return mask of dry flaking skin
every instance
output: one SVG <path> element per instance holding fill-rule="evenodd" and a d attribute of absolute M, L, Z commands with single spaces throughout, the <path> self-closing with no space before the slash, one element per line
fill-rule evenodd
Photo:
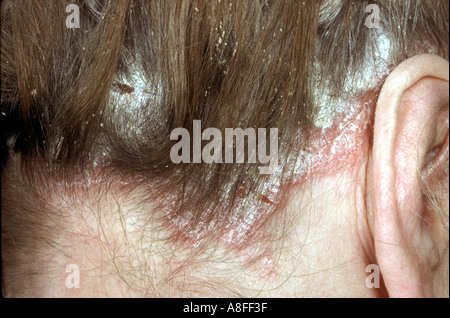
<path fill-rule="evenodd" d="M 208 245 L 221 247 L 232 252 L 245 266 L 249 266 L 256 273 L 264 277 L 277 274 L 276 255 L 273 245 L 275 238 L 268 229 L 271 220 L 279 213 L 283 213 L 283 197 L 292 185 L 300 187 L 313 175 L 336 173 L 346 169 L 352 169 L 353 165 L 368 151 L 367 136 L 370 132 L 375 106 L 376 96 L 375 83 L 369 88 L 373 91 L 364 95 L 363 88 L 358 92 L 362 98 L 349 101 L 330 99 L 326 100 L 331 103 L 322 107 L 329 109 L 334 105 L 339 105 L 340 111 L 335 112 L 330 123 L 323 126 L 323 117 L 319 118 L 312 135 L 310 145 L 299 152 L 293 178 L 289 184 L 283 184 L 276 178 L 267 178 L 266 190 L 261 194 L 248 188 L 244 182 L 234 196 L 233 207 L 226 204 L 213 206 L 216 212 L 222 209 L 230 209 L 230 213 L 223 213 L 227 218 L 209 220 L 196 218 L 194 211 L 184 210 L 179 214 L 173 212 L 184 208 L 180 201 L 180 190 L 158 196 L 158 211 L 164 227 L 169 231 L 172 244 L 187 250 L 201 249 Z M 119 94 L 123 101 L 132 102 L 136 100 L 145 103 L 145 99 L 154 98 L 146 95 L 145 88 L 137 89 L 127 84 L 120 83 L 119 87 L 127 86 L 119 92 L 114 90 L 113 94 Z M 145 182 L 149 192 L 160 183 L 156 182 Z M 224 188 L 223 201 L 230 199 L 230 188 Z M 274 174 L 280 176 L 282 171 L 278 170 Z M 134 96 L 140 91 L 142 96 Z M 131 181 L 123 181 L 124 186 Z M 204 212 L 203 217 L 210 216 Z"/>
<path fill-rule="evenodd" d="M 436 17 L 440 12 L 431 9 L 428 2 L 375 1 L 384 11 L 381 29 L 366 29 L 364 23 L 366 1 L 329 1 L 317 2 L 221 1 L 213 2 L 107 1 L 88 1 L 82 5 L 84 31 L 60 29 L 67 17 L 61 9 L 63 3 L 41 4 L 37 1 L 2 4 L 2 81 L 3 101 L 22 114 L 21 123 L 26 129 L 20 132 L 10 150 L 23 158 L 23 167 L 11 156 L 8 168 L 38 194 L 26 205 L 10 191 L 9 217 L 19 225 L 24 211 L 32 211 L 34 225 L 42 221 L 35 209 L 50 219 L 88 209 L 98 217 L 86 218 L 93 227 L 104 225 L 103 220 L 112 220 L 111 236 L 103 246 L 110 257 L 101 261 L 113 263 L 116 272 L 127 277 L 131 287 L 138 278 L 129 276 L 138 268 L 150 278 L 140 283 L 153 287 L 155 279 L 163 283 L 178 277 L 180 292 L 184 287 L 183 277 L 199 277 L 199 263 L 204 267 L 202 274 L 219 273 L 233 260 L 267 278 L 278 273 L 278 258 L 289 224 L 282 224 L 286 199 L 292 189 L 299 189 L 315 176 L 328 175 L 348 169 L 367 153 L 378 86 L 393 67 L 406 57 L 436 48 L 436 53 L 447 54 L 442 35 Z M 170 164 L 167 139 L 171 129 L 178 127 L 191 128 L 192 120 L 199 120 L 217 127 L 285 128 L 286 151 L 278 157 L 283 163 L 271 178 L 258 175 L 251 165 L 215 166 L 187 166 Z M 59 224 L 60 231 L 28 231 L 37 235 L 43 233 L 58 242 L 68 225 Z M 21 18 L 27 14 L 37 23 L 24 24 Z M 25 178 L 37 174 L 37 182 Z M 111 211 L 101 210 L 103 202 Z M 74 218 L 76 225 L 85 218 Z M 29 15 L 40 10 L 43 14 Z"/>
<path fill-rule="evenodd" d="M 292 185 L 300 187 L 313 175 L 327 174 L 349 169 L 367 152 L 366 137 L 370 132 L 379 84 L 388 73 L 388 65 L 390 46 L 389 39 L 378 30 L 379 35 L 376 44 L 369 53 L 364 66 L 358 74 L 348 74 L 342 95 L 331 95 L 327 88 L 329 84 L 321 82 L 320 76 L 324 71 L 320 61 L 316 61 L 314 71 L 317 84 L 313 94 L 315 107 L 314 124 L 309 144 L 299 152 L 293 174 L 293 178 L 286 184 L 281 179 L 282 172 L 279 168 L 273 176 L 267 178 L 265 189 L 261 192 L 249 188 L 245 182 L 240 184 L 237 191 L 231 192 L 232 179 L 222 190 L 222 200 L 212 207 L 218 215 L 224 215 L 224 218 L 203 219 L 212 217 L 207 213 L 200 214 L 187 210 L 183 204 L 182 193 L 194 191 L 194 189 L 178 189 L 159 195 L 156 200 L 160 217 L 160 221 L 169 233 L 172 243 L 188 250 L 201 248 L 209 244 L 221 246 L 231 251 L 245 264 L 252 263 L 252 269 L 265 275 L 276 273 L 276 258 L 272 242 L 277 239 L 268 231 L 268 227 L 274 217 L 284 209 L 283 199 Z M 146 121 L 158 123 L 165 119 L 164 112 L 160 108 L 162 97 L 161 87 L 156 80 L 147 80 L 140 68 L 141 63 L 135 62 L 127 75 L 117 76 L 112 85 L 109 105 L 116 118 L 111 125 L 117 125 L 119 132 L 144 143 L 151 136 L 156 137 L 163 134 L 165 127 L 153 127 L 153 131 L 142 131 Z M 150 194 L 164 180 L 151 180 L 142 183 Z M 134 180 L 130 179 L 120 181 L 124 188 Z M 219 212 L 226 209 L 230 212 L 225 213 Z M 162 116 L 160 121 L 154 116 Z M 232 199 L 233 205 L 228 204 Z"/>

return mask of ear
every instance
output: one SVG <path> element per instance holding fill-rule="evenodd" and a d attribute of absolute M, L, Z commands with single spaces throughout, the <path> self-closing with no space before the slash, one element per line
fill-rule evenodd
<path fill-rule="evenodd" d="M 449 61 L 433 55 L 419 55 L 404 61 L 388 77 L 383 87 L 378 100 L 374 125 L 374 139 L 371 163 L 369 165 L 373 178 L 371 186 L 374 190 L 371 199 L 374 203 L 373 216 L 373 230 L 375 251 L 378 263 L 387 291 L 391 297 L 419 297 L 448 296 L 448 229 L 438 216 L 438 212 L 428 208 L 427 195 L 435 195 L 435 202 L 443 208 L 448 223 L 448 173 L 449 151 L 448 126 L 449 92 Z M 430 193 L 425 193 L 424 189 L 428 189 Z"/>

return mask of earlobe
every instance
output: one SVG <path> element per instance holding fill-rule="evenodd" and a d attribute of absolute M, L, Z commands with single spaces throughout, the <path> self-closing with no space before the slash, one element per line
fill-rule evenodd
<path fill-rule="evenodd" d="M 431 221 L 426 211 L 423 188 L 423 176 L 431 162 L 436 169 L 448 162 L 448 123 L 443 116 L 448 116 L 449 94 L 449 62 L 434 55 L 419 55 L 405 61 L 396 68 L 386 80 L 378 100 L 374 126 L 374 140 L 371 166 L 373 177 L 373 229 L 376 255 L 387 291 L 391 297 L 430 297 L 436 295 L 436 272 L 441 260 L 442 239 L 436 236 L 438 224 Z"/>

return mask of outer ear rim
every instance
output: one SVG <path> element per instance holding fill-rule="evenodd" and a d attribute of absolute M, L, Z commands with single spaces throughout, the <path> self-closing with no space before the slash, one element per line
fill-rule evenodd
<path fill-rule="evenodd" d="M 390 274 L 385 276 L 385 282 L 389 292 L 389 286 L 396 286 L 391 296 L 398 297 L 424 297 L 426 293 L 421 287 L 411 281 L 401 281 L 400 277 L 405 278 L 402 272 L 403 263 L 405 254 L 401 251 L 394 251 L 383 239 L 390 238 L 394 241 L 401 241 L 402 235 L 399 231 L 400 221 L 395 213 L 389 213 L 385 211 L 398 211 L 396 195 L 392 188 L 395 184 L 396 172 L 393 164 L 396 152 L 397 125 L 399 118 L 399 108 L 392 105 L 401 105 L 404 94 L 417 83 L 426 78 L 434 78 L 448 82 L 449 78 L 448 61 L 440 57 L 429 54 L 415 56 L 406 60 L 396 67 L 386 80 L 380 93 L 378 100 L 375 116 L 373 155 L 373 164 L 375 204 L 373 226 L 375 250 L 382 274 L 390 270 Z M 395 265 L 395 269 L 382 268 L 392 265 L 392 258 L 397 258 L 399 264 Z M 400 254 L 392 257 L 393 252 Z"/>
<path fill-rule="evenodd" d="M 412 57 L 403 62 L 389 75 L 384 84 L 379 96 L 375 116 L 375 131 L 373 148 L 374 156 L 374 167 L 375 173 L 382 174 L 382 178 L 377 178 L 375 182 L 382 180 L 387 174 L 394 175 L 392 166 L 390 160 L 394 155 L 394 148 L 390 147 L 394 142 L 396 129 L 395 128 L 397 120 L 397 109 L 391 106 L 393 102 L 399 104 L 404 93 L 416 83 L 426 77 L 436 77 L 444 80 L 449 81 L 449 68 L 439 67 L 445 62 L 448 66 L 448 61 L 440 57 L 429 54 L 425 54 Z M 384 194 L 390 197 L 393 195 L 387 188 Z M 389 155 L 377 156 L 377 153 L 382 153 Z M 430 60 L 436 61 L 430 65 Z M 377 126 L 383 127 L 383 129 L 377 129 Z"/>

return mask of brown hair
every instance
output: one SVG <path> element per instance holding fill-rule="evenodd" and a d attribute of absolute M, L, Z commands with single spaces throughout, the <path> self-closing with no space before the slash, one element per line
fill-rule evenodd
<path fill-rule="evenodd" d="M 66 29 L 66 1 L 24 1 L 2 2 L 1 56 L 2 110 L 15 124 L 8 133 L 12 153 L 21 153 L 23 182 L 32 189 L 51 180 L 72 180 L 99 165 L 104 175 L 119 175 L 136 183 L 151 184 L 148 196 L 158 202 L 171 201 L 166 207 L 171 218 L 182 218 L 187 221 L 180 231 L 185 233 L 201 224 L 204 228 L 216 223 L 225 228 L 247 213 L 251 207 L 260 204 L 273 214 L 285 193 L 281 190 L 276 197 L 267 198 L 271 187 L 290 183 L 298 151 L 307 145 L 311 127 L 316 115 L 316 105 L 312 93 L 326 90 L 329 96 L 343 94 L 346 78 L 362 72 L 378 42 L 379 33 L 365 26 L 367 1 L 219 1 L 149 1 L 145 0 L 80 1 L 81 28 Z M 226 127 L 279 128 L 280 173 L 269 177 L 260 175 L 256 164 L 194 164 L 176 165 L 171 162 L 169 154 L 174 141 L 168 140 L 171 130 L 180 126 L 192 131 L 193 120 L 202 120 L 202 128 L 215 127 L 223 131 Z M 380 6 L 382 31 L 391 43 L 388 65 L 392 67 L 408 57 L 421 52 L 433 52 L 448 59 L 448 1 L 401 1 L 379 0 L 370 2 Z M 122 103 L 110 93 L 131 94 L 133 86 L 122 84 L 136 73 L 145 81 L 147 98 L 135 107 Z M 18 197 L 6 190 L 4 208 L 15 206 Z M 320 74 L 313 73 L 315 64 L 320 64 Z"/>

